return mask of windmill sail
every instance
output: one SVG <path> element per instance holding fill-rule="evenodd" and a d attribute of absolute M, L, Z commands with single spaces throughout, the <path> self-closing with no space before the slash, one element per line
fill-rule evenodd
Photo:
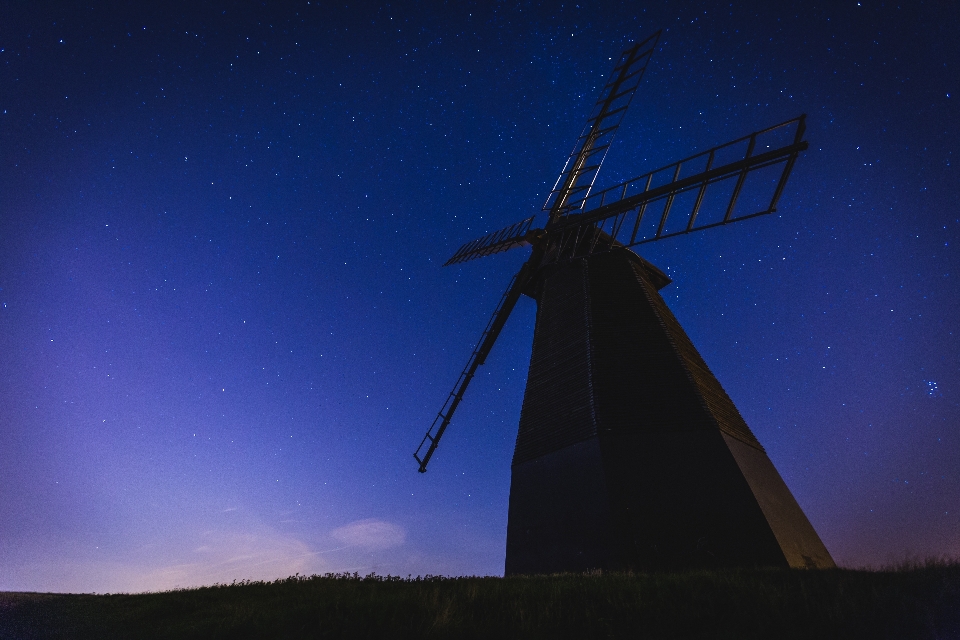
<path fill-rule="evenodd" d="M 470 242 L 466 243 L 459 248 L 443 266 L 448 266 L 508 250 L 512 248 L 529 244 L 528 234 L 535 216 L 531 217 Z"/>
<path fill-rule="evenodd" d="M 581 208 L 590 191 L 611 143 L 641 80 L 659 39 L 660 31 L 629 48 L 622 53 L 601 93 L 580 135 L 542 209 L 549 213 L 551 221 L 568 212 Z"/>
<path fill-rule="evenodd" d="M 532 270 L 528 263 L 514 276 L 499 302 L 486 327 L 456 383 L 415 452 L 414 457 L 419 465 L 419 472 L 424 474 L 430 459 L 438 446 L 439 442 L 477 369 L 486 359 L 529 279 Z"/>
<path fill-rule="evenodd" d="M 585 201 L 585 211 L 558 220 L 549 231 L 556 248 L 549 254 L 555 259 L 578 257 L 615 247 L 628 247 L 768 214 L 773 213 L 797 157 L 809 145 L 802 139 L 805 132 L 805 114 L 793 119 L 716 147 L 591 195 Z M 770 180 L 770 193 L 760 209 L 738 214 L 737 204 L 749 174 L 779 166 L 779 173 Z M 733 187 L 726 195 L 721 219 L 705 219 L 699 216 L 709 188 L 729 180 Z M 677 197 L 689 193 L 690 209 L 682 213 L 682 225 L 668 225 L 669 214 L 675 213 Z M 793 135 L 788 143 L 777 146 L 768 143 L 783 139 L 785 133 Z M 691 165 L 699 169 L 694 173 L 684 172 Z M 745 149 L 742 156 L 736 157 L 737 149 Z M 718 166 L 717 158 L 729 159 Z M 654 179 L 665 176 L 656 187 Z"/>

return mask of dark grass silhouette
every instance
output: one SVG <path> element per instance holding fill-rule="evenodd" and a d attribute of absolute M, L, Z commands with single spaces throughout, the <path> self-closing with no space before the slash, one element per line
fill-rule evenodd
<path fill-rule="evenodd" d="M 820 571 L 764 569 L 647 574 L 570 574 L 500 578 L 406 578 L 333 574 L 140 594 L 88 595 L 0 593 L 0 637 L 5 638 L 458 638 L 774 638 L 960 639 L 960 562 L 930 562 L 920 565 L 877 571 L 843 569 Z"/>

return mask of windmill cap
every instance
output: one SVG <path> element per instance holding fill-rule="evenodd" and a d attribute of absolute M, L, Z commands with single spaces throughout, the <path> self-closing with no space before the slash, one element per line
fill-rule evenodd
<path fill-rule="evenodd" d="M 629 249 L 623 249 L 629 256 L 632 261 L 641 266 L 650 282 L 658 291 L 672 282 L 671 278 L 653 264 Z"/>

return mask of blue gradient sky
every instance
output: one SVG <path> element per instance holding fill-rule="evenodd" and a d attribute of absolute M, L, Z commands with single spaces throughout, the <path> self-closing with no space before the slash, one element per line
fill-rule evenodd
<path fill-rule="evenodd" d="M 957 250 L 960 234 L 958 9 L 956 3 L 911 3 L 901 8 L 866 0 L 780 10 L 768 4 L 582 3 L 544 8 L 461 4 L 189 4 L 180 9 L 5 2 L 0 15 L 0 590 L 133 592 L 313 572 L 500 574 L 503 569 L 510 464 L 532 339 L 535 304 L 523 298 L 423 476 L 411 458 L 525 250 L 449 268 L 439 266 L 462 242 L 535 213 L 546 197 L 616 55 L 630 40 L 666 30 L 597 183 L 602 187 L 805 112 L 811 149 L 799 160 L 776 215 L 644 246 L 641 253 L 675 278 L 665 298 L 760 440 L 839 564 L 876 566 L 916 557 L 960 555 L 960 291 Z"/>

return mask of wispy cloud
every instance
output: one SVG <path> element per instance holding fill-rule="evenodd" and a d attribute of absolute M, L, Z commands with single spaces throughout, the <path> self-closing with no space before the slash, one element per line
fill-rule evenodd
<path fill-rule="evenodd" d="M 227 582 L 237 579 L 267 580 L 292 575 L 297 572 L 304 573 L 320 570 L 317 554 L 301 541 L 269 530 L 262 530 L 257 532 L 217 531 L 206 531 L 201 536 L 201 544 L 195 550 L 197 561 L 182 565 L 166 567 L 154 573 L 158 582 L 169 583 L 172 579 L 180 586 L 187 584 L 210 584 L 216 582 Z"/>
<path fill-rule="evenodd" d="M 345 545 L 359 547 L 369 550 L 380 550 L 400 546 L 405 542 L 406 532 L 401 526 L 385 521 L 377 519 L 367 519 L 350 523 L 331 532 L 333 537 Z"/>

